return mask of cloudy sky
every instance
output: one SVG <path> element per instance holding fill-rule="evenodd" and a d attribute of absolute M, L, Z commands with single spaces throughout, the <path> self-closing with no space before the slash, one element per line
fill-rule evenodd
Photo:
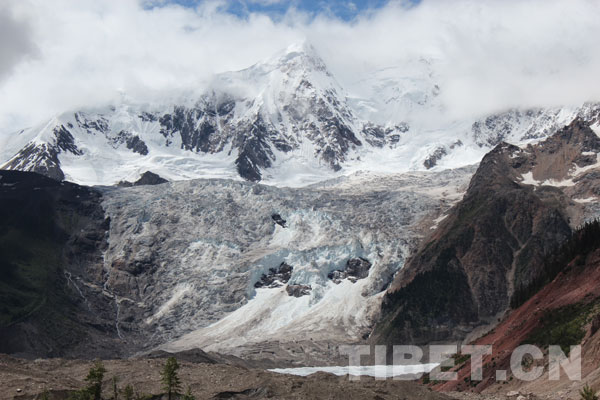
<path fill-rule="evenodd" d="M 278 52 L 291 44 L 306 41 L 313 44 L 342 85 L 352 90 L 352 83 L 377 69 L 403 66 L 422 58 L 434 61 L 434 71 L 450 114 L 459 117 L 496 111 L 510 107 L 526 107 L 580 103 L 589 100 L 600 100 L 600 0 L 446 0 L 396 1 L 368 0 L 349 2 L 340 1 L 220 0 L 0 0 L 0 134 L 42 121 L 61 111 L 113 102 L 125 93 L 135 101 L 144 101 L 165 92 L 198 86 L 214 73 L 245 68 Z"/>
<path fill-rule="evenodd" d="M 386 5 L 389 2 L 385 0 L 358 0 L 352 1 L 330 0 L 287 1 L 277 0 L 252 0 L 248 1 L 236 0 L 235 1 L 223 2 L 220 8 L 224 11 L 239 17 L 246 17 L 253 13 L 261 13 L 266 14 L 274 18 L 279 18 L 287 13 L 291 9 L 301 11 L 311 16 L 319 15 L 325 15 L 349 21 L 357 16 L 370 11 L 376 10 Z M 196 7 L 202 2 L 198 0 L 174 0 L 170 1 L 160 0 L 148 0 L 145 7 L 150 7 L 161 6 L 165 4 L 175 4 L 187 7 Z M 411 0 L 412 2 L 416 3 L 420 0 Z"/>

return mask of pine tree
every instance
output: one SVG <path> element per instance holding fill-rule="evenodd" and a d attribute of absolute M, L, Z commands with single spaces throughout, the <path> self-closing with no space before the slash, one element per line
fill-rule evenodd
<path fill-rule="evenodd" d="M 191 388 L 192 387 L 188 386 L 187 390 L 183 398 L 183 400 L 195 400 L 195 396 L 192 395 Z"/>
<path fill-rule="evenodd" d="M 596 395 L 596 391 L 595 391 L 588 385 L 587 385 L 579 392 L 580 394 L 580 398 L 583 400 L 598 400 L 598 396 Z"/>
<path fill-rule="evenodd" d="M 118 380 L 117 376 L 113 376 L 112 380 L 113 394 L 113 400 L 118 400 L 118 386 L 117 384 Z"/>
<path fill-rule="evenodd" d="M 178 395 L 181 388 L 181 383 L 177 373 L 179 365 L 175 357 L 169 357 L 161 373 L 161 380 L 163 384 L 163 389 L 167 392 L 168 396 L 168 400 L 172 400 L 173 395 Z"/>
<path fill-rule="evenodd" d="M 90 398 L 94 400 L 101 400 L 102 390 L 102 383 L 106 370 L 101 360 L 97 360 L 94 365 L 90 370 L 85 380 L 88 384 L 87 388 L 84 390 L 88 393 Z"/>
<path fill-rule="evenodd" d="M 131 385 L 127 385 L 124 390 L 124 399 L 127 400 L 133 400 L 134 398 L 134 391 L 132 386 Z"/>

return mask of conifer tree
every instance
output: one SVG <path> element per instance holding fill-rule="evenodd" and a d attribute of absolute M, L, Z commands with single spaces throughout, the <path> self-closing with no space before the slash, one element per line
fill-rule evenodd
<path fill-rule="evenodd" d="M 163 389 L 167 392 L 168 400 L 172 400 L 173 395 L 178 395 L 181 388 L 181 383 L 177 373 L 179 368 L 179 365 L 175 357 L 169 357 L 161 373 L 161 380 L 163 384 Z"/>

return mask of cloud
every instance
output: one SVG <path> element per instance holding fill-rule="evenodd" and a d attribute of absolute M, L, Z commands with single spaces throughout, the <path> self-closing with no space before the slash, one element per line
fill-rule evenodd
<path fill-rule="evenodd" d="M 0 10 L 1 27 L 9 32 L 0 36 L 15 38 L 9 41 L 1 39 L 0 88 L 0 132 L 35 123 L 65 110 L 115 101 L 122 92 L 139 101 L 161 95 L 166 91 L 198 87 L 214 73 L 245 68 L 305 38 L 314 45 L 342 85 L 360 93 L 361 88 L 353 84 L 376 70 L 395 65 L 401 75 L 404 65 L 409 76 L 416 60 L 429 60 L 433 78 L 440 83 L 441 95 L 449 117 L 455 118 L 496 111 L 514 106 L 527 107 L 578 103 L 600 99 L 600 45 L 599 2 L 594 0 L 511 0 L 497 1 L 455 0 L 425 0 L 418 4 L 400 1 L 366 12 L 350 22 L 326 15 L 311 16 L 294 8 L 276 20 L 264 14 L 252 13 L 241 18 L 226 12 L 229 1 L 206 1 L 192 8 L 163 3 L 158 7 L 148 7 L 148 0 L 22 0 Z M 27 57 L 33 50 L 36 58 Z"/>
<path fill-rule="evenodd" d="M 35 47 L 31 40 L 31 31 L 29 26 L 26 21 L 20 20 L 10 7 L 9 9 L 8 4 L 0 5 L 0 81 L 21 61 L 27 57 L 33 55 L 35 51 Z"/>

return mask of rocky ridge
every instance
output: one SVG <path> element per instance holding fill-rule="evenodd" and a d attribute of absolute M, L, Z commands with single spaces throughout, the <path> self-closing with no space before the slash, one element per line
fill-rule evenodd
<path fill-rule="evenodd" d="M 467 363 L 456 366 L 459 375 L 458 380 L 437 385 L 437 390 L 472 390 L 489 394 L 506 393 L 514 398 L 534 392 L 541 398 L 578 397 L 578 392 L 584 386 L 598 387 L 600 378 L 598 346 L 600 342 L 600 294 L 596 285 L 600 271 L 599 235 L 600 225 L 597 221 L 578 229 L 569 240 L 547 260 L 544 279 L 527 298 L 523 298 L 493 330 L 472 342 L 477 345 L 492 345 L 493 353 L 483 359 L 483 381 L 469 382 Z M 510 371 L 510 356 L 515 348 L 522 344 L 532 344 L 540 347 L 544 354 L 544 360 L 535 361 L 534 365 L 544 367 L 544 374 L 531 382 L 508 378 L 504 381 L 497 381 L 495 375 L 497 369 Z M 569 355 L 570 346 L 581 345 L 581 380 L 571 381 L 563 370 L 561 380 L 548 380 L 548 345 L 559 345 L 565 353 Z"/>
<path fill-rule="evenodd" d="M 485 325 L 493 326 L 509 307 L 511 297 L 531 284 L 541 273 L 546 256 L 561 245 L 570 234 L 572 228 L 599 214 L 593 205 L 597 200 L 595 172 L 600 166 L 597 156 L 600 150 L 598 136 L 588 122 L 577 120 L 540 143 L 519 147 L 505 143 L 500 144 L 482 160 L 464 197 L 439 224 L 438 228 L 426 239 L 396 277 L 383 302 L 382 317 L 371 338 L 374 342 L 426 344 L 437 341 L 461 341 L 478 326 Z"/>
<path fill-rule="evenodd" d="M 443 107 L 436 99 L 441 89 L 426 71 L 430 68 L 427 63 L 419 63 L 414 73 L 422 78 L 397 81 L 386 75 L 373 74 L 373 99 L 354 98 L 339 84 L 312 46 L 305 44 L 292 46 L 278 55 L 243 70 L 219 74 L 193 91 L 179 94 L 161 104 L 136 104 L 125 99 L 112 105 L 66 112 L 40 125 L 13 133 L 0 150 L 0 168 L 37 172 L 55 179 L 90 185 L 111 185 L 123 181 L 135 182 L 148 169 L 168 180 L 184 180 L 196 178 L 232 178 L 286 185 L 301 186 L 360 170 L 393 172 L 462 167 L 474 163 L 501 141 L 516 143 L 541 140 L 578 117 L 590 122 L 598 116 L 599 105 L 591 103 L 575 107 L 507 111 L 433 127 L 422 123 L 434 112 L 443 112 Z"/>

